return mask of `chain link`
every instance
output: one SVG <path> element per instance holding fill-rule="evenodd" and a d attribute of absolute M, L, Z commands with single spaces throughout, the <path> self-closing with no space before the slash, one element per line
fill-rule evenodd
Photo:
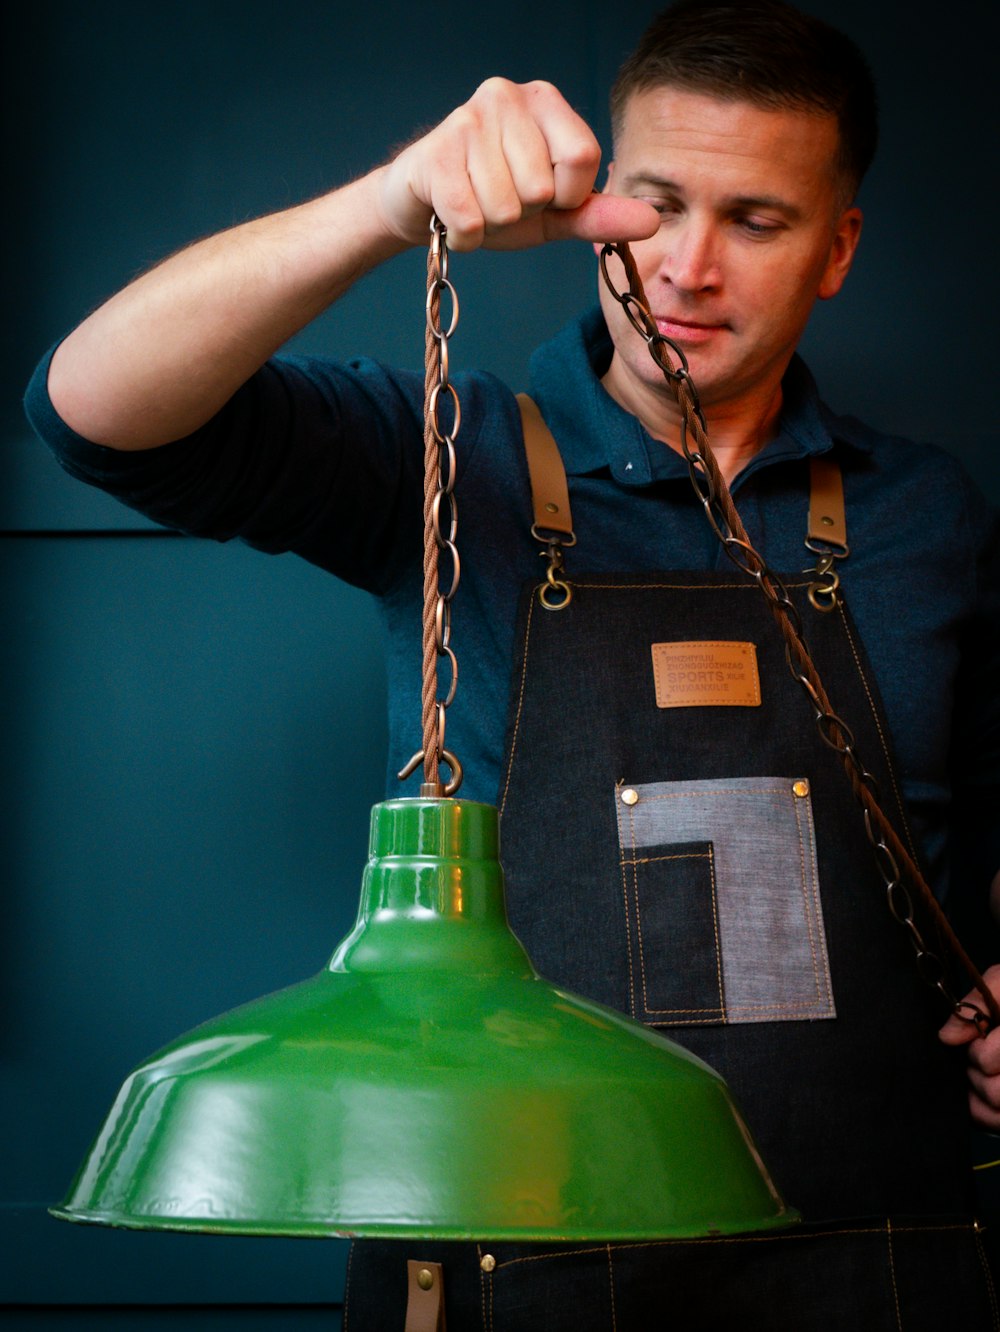
<path fill-rule="evenodd" d="M 890 842 L 892 831 L 878 803 L 876 782 L 859 761 L 851 728 L 832 710 L 803 638 L 802 619 L 781 578 L 772 571 L 746 535 L 714 460 L 710 462 L 705 420 L 683 350 L 659 332 L 645 302 L 641 281 L 627 243 L 608 243 L 600 254 L 600 269 L 610 295 L 621 305 L 631 325 L 646 341 L 652 358 L 662 371 L 682 413 L 681 442 L 692 485 L 709 522 L 731 561 L 758 583 L 786 637 L 785 659 L 793 679 L 802 686 L 811 704 L 820 736 L 841 758 L 856 798 L 862 807 L 865 829 L 885 890 L 890 913 L 908 931 L 920 976 L 943 996 L 955 1016 L 976 1026 L 981 1035 L 1000 1022 L 1000 1007 L 952 934 L 953 951 L 960 957 L 987 1005 L 988 1014 L 967 1000 L 958 998 L 946 981 L 946 969 L 940 958 L 926 943 L 917 924 L 913 900 Z M 842 552 L 817 550 L 816 580 L 807 591 L 809 602 L 820 612 L 830 612 L 838 605 L 839 578 L 832 565 Z M 607 261 L 613 254 L 622 262 L 628 287 L 620 292 L 610 274 Z M 926 900 L 935 908 L 932 894 L 913 865 L 912 870 Z M 948 929 L 942 915 L 938 922 Z"/>

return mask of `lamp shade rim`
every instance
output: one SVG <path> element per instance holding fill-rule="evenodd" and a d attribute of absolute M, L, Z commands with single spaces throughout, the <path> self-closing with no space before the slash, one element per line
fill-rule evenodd
<path fill-rule="evenodd" d="M 585 1241 L 621 1243 L 681 1239 L 711 1239 L 786 1230 L 801 1223 L 802 1217 L 796 1209 L 784 1206 L 770 1217 L 721 1218 L 717 1224 L 707 1224 L 696 1232 L 689 1223 L 654 1228 L 611 1226 L 596 1236 L 593 1226 L 495 1226 L 485 1230 L 443 1225 L 434 1219 L 409 1223 L 359 1221 L 356 1227 L 327 1221 L 291 1221 L 286 1218 L 270 1221 L 230 1221 L 214 1224 L 210 1220 L 160 1217 L 108 1212 L 56 1205 L 46 1209 L 53 1218 L 79 1225 L 94 1225 L 134 1231 L 167 1231 L 177 1233 L 217 1234 L 229 1237 L 340 1239 L 428 1239 L 462 1242 L 548 1242 L 553 1243 Z"/>

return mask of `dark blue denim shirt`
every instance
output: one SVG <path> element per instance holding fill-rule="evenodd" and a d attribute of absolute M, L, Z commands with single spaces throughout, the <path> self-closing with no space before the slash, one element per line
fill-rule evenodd
<path fill-rule="evenodd" d="M 840 567 L 841 581 L 882 694 L 908 801 L 940 891 L 945 887 L 945 848 L 951 803 L 957 796 L 973 813 L 982 868 L 1000 866 L 1000 837 L 993 814 L 1000 791 L 1000 546 L 996 516 L 954 457 L 933 447 L 887 436 L 826 409 L 804 364 L 796 358 L 786 374 L 780 432 L 745 467 L 731 488 L 751 538 L 775 570 L 795 574 L 813 563 L 805 546 L 809 457 L 833 451 L 843 469 L 851 555 Z M 27 414 L 66 470 L 170 527 L 224 541 L 236 536 L 267 552 L 292 551 L 379 597 L 387 623 L 390 721 L 389 791 L 401 792 L 393 774 L 418 746 L 421 572 L 422 376 L 363 359 L 345 365 L 288 355 L 269 362 L 210 423 L 188 438 L 142 453 L 117 452 L 85 441 L 58 419 L 46 394 L 47 357 L 28 388 Z M 566 556 L 568 572 L 725 569 L 727 562 L 691 490 L 684 461 L 617 404 L 599 383 L 613 350 L 602 316 L 595 308 L 537 351 L 531 363 L 531 391 L 559 443 L 568 474 L 577 544 Z M 518 589 L 541 576 L 517 406 L 512 391 L 488 373 L 455 376 L 462 407 L 458 472 L 462 582 L 454 608 L 453 643 L 461 665 L 461 685 L 449 718 L 449 744 L 465 765 L 464 797 L 494 802 L 500 775 Z"/>

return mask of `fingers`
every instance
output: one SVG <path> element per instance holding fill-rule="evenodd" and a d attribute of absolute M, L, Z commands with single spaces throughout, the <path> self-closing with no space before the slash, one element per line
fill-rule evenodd
<path fill-rule="evenodd" d="M 456 250 L 469 250 L 485 244 L 493 248 L 518 248 L 565 237 L 588 239 L 637 239 L 655 231 L 654 211 L 632 200 L 591 201 L 600 161 L 600 148 L 591 131 L 552 85 L 541 82 L 519 85 L 493 78 L 427 136 L 407 148 L 384 172 L 381 193 L 384 214 L 393 233 L 415 244 L 423 242 L 432 210 L 448 229 L 449 246 Z"/>
<path fill-rule="evenodd" d="M 971 1117 L 977 1125 L 991 1131 L 1000 1131 L 1000 1028 L 993 1029 L 984 1037 L 979 1037 L 976 1027 L 953 1014 L 940 1030 L 939 1037 L 946 1044 L 953 1046 L 967 1045 L 967 1070 L 969 1085 L 969 1102 Z M 992 992 L 1000 997 L 1000 966 L 993 966 L 984 973 L 984 979 Z M 963 1001 L 983 1008 L 983 998 L 974 988 Z"/>
<path fill-rule="evenodd" d="M 969 1104 L 973 1121 L 981 1127 L 994 1131 L 1000 1130 L 1000 1077 L 986 1075 L 971 1065 L 968 1071 L 970 1089 Z"/>
<path fill-rule="evenodd" d="M 975 1042 L 974 1048 L 986 1047 L 995 1048 L 1000 1056 L 1000 1029 L 994 1031 L 981 1040 L 977 1040 L 978 1034 L 977 1028 L 970 1022 L 965 1021 L 956 1014 L 952 1014 L 939 1031 L 939 1037 L 946 1044 L 952 1046 L 966 1045 Z M 991 992 L 1000 1000 L 1000 965 L 994 965 L 984 973 L 983 978 Z M 984 1001 L 977 989 L 971 989 L 962 1002 L 973 1005 L 981 1011 L 984 1007 Z M 996 1071 L 1000 1072 L 1000 1063 Z M 993 1038 L 997 1038 L 995 1046 Z"/>
<path fill-rule="evenodd" d="M 979 1076 L 997 1078 L 1000 1083 L 1000 1029 L 995 1029 L 985 1037 L 971 1043 L 967 1054 L 970 1069 L 976 1071 Z"/>
<path fill-rule="evenodd" d="M 538 216 L 544 209 L 573 209 L 584 203 L 593 188 L 600 162 L 600 147 L 589 129 L 553 86 L 540 82 L 520 86 L 501 79 L 492 79 L 483 84 L 456 117 L 465 154 L 467 183 L 459 186 L 466 202 L 475 201 L 475 208 L 448 216 L 448 210 L 438 214 L 449 230 L 449 244 L 456 249 L 474 248 L 483 243 L 509 248 L 541 243 L 546 237 Z"/>

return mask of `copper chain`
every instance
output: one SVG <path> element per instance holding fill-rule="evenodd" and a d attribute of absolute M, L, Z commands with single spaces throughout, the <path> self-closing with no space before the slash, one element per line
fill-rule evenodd
<path fill-rule="evenodd" d="M 460 401 L 449 377 L 449 342 L 457 327 L 459 315 L 458 297 L 448 277 L 448 251 L 445 228 L 435 216 L 430 220 L 431 237 L 428 249 L 425 332 L 423 569 L 422 680 L 422 748 L 397 775 L 404 780 L 423 763 L 422 797 L 452 797 L 459 789 L 463 776 L 461 763 L 445 746 L 446 712 L 455 697 L 459 667 L 451 644 L 451 606 L 460 581 L 460 562 L 456 544 L 458 513 L 454 489 L 456 466 L 455 442 L 461 420 Z M 438 664 L 443 657 L 449 662 L 450 678 L 444 698 L 438 694 Z M 441 303 L 446 293 L 452 310 L 446 327 L 442 324 Z M 441 782 L 441 764 L 450 770 L 449 780 Z M 442 583 L 442 564 L 447 585 Z"/>
<path fill-rule="evenodd" d="M 627 243 L 605 244 L 600 257 L 601 274 L 612 296 L 619 302 L 633 328 L 645 339 L 654 363 L 660 368 L 682 413 L 681 443 L 692 484 L 710 524 L 732 562 L 757 582 L 785 639 L 785 656 L 790 673 L 809 698 L 821 739 L 839 755 L 856 799 L 862 807 L 865 831 L 883 880 L 890 912 L 908 932 L 921 977 L 942 994 L 954 1015 L 976 1026 L 981 1035 L 1000 1023 L 1000 1005 L 958 940 L 926 880 L 880 806 L 876 781 L 858 756 L 851 729 L 834 710 L 806 646 L 800 614 L 783 583 L 752 545 L 708 444 L 705 421 L 683 349 L 659 331 L 647 305 L 642 283 Z M 927 943 L 917 923 L 912 888 L 916 892 L 939 934 L 968 974 L 985 1003 L 986 1011 L 954 994 L 947 981 L 944 963 Z M 608 270 L 607 259 L 615 254 L 624 267 L 628 290 L 619 292 Z"/>

